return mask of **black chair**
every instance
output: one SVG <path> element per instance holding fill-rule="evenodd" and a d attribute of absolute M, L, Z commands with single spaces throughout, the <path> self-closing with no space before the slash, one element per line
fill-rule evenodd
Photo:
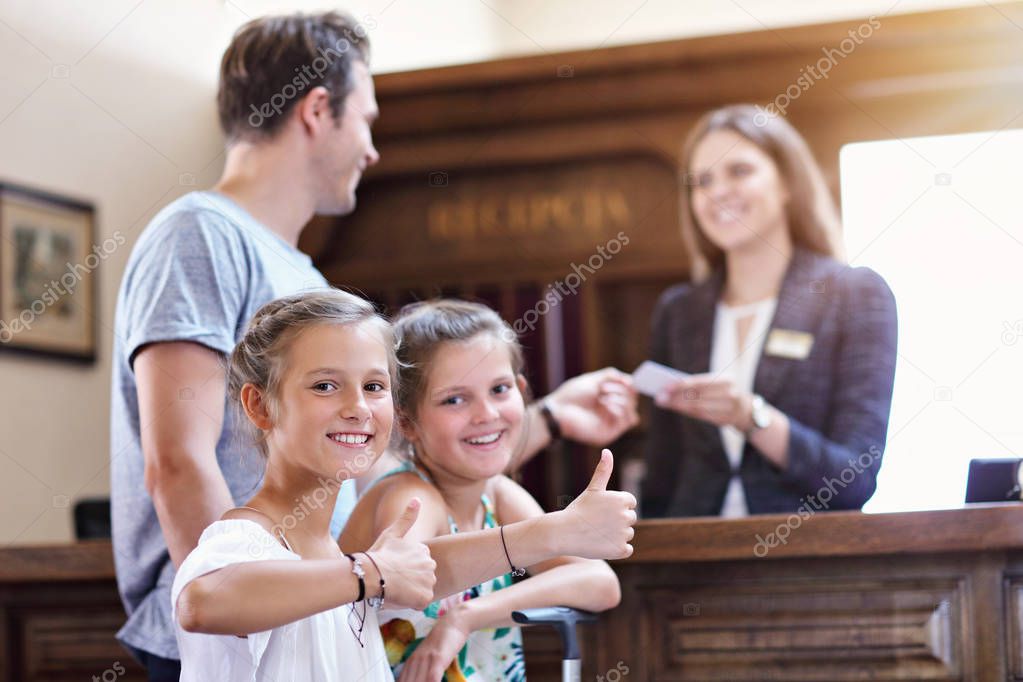
<path fill-rule="evenodd" d="M 111 514 L 109 498 L 81 499 L 75 503 L 73 513 L 76 539 L 80 540 L 95 539 L 109 539 L 111 535 Z"/>

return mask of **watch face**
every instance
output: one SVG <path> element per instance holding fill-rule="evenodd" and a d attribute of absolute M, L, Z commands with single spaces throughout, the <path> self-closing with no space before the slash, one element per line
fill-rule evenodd
<path fill-rule="evenodd" d="M 770 412 L 765 401 L 760 396 L 756 396 L 753 402 L 752 409 L 752 419 L 755 425 L 759 429 L 766 428 L 770 423 Z"/>

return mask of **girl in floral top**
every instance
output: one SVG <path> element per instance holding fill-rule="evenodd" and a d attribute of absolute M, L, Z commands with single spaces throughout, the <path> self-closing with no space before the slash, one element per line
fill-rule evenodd
<path fill-rule="evenodd" d="M 408 461 L 400 462 L 365 493 L 349 521 L 340 543 L 349 551 L 358 550 L 397 517 L 412 496 L 423 500 L 420 517 L 407 536 L 423 540 L 543 518 L 541 506 L 520 486 L 503 474 L 525 447 L 532 425 L 526 423 L 522 351 L 510 327 L 486 306 L 460 301 L 442 300 L 407 306 L 395 322 L 400 368 L 396 403 Z M 520 630 L 510 618 L 513 610 L 561 604 L 597 612 L 615 607 L 621 594 L 616 576 L 603 561 L 563 556 L 523 566 L 530 578 L 513 584 L 512 573 L 520 564 L 522 544 L 509 540 L 501 560 L 509 572 L 493 580 L 482 574 L 475 587 L 452 594 L 445 590 L 444 566 L 438 566 L 436 600 L 423 611 L 385 608 L 378 616 L 389 661 L 399 682 L 525 681 Z M 589 490 L 602 489 L 610 473 L 611 454 L 605 450 Z M 621 494 L 621 513 L 634 516 L 632 496 Z M 575 515 L 572 507 L 546 516 Z"/>

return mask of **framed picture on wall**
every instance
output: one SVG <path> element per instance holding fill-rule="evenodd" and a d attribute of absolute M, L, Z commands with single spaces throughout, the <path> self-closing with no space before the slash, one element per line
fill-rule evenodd
<path fill-rule="evenodd" d="M 95 210 L 90 204 L 0 182 L 0 349 L 24 352 L 87 362 L 95 361 L 97 340 L 96 325 L 96 271 L 108 254 L 103 246 L 95 246 Z"/>

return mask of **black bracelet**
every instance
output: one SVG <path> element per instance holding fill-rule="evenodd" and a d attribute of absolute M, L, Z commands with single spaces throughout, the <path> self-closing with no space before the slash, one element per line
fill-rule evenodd
<path fill-rule="evenodd" d="M 506 558 L 511 568 L 511 574 L 516 577 L 520 577 L 526 574 L 526 568 L 516 568 L 510 558 L 504 535 L 504 527 L 503 525 L 499 527 L 500 531 L 500 535 Z"/>
<path fill-rule="evenodd" d="M 362 601 L 365 597 L 365 579 L 364 581 L 365 572 L 359 561 L 354 555 L 345 553 L 344 556 L 352 562 L 352 571 L 356 576 L 358 580 L 358 595 L 355 601 L 356 602 Z"/>
<path fill-rule="evenodd" d="M 546 425 L 551 437 L 552 442 L 562 439 L 562 431 L 559 423 L 553 414 L 546 402 L 541 402 L 539 411 Z"/>
<path fill-rule="evenodd" d="M 380 593 L 379 597 L 370 597 L 367 601 L 369 606 L 379 609 L 383 607 L 385 598 L 385 580 L 381 571 L 372 556 L 367 553 L 369 552 L 362 552 L 370 561 L 377 571 L 379 578 Z"/>

